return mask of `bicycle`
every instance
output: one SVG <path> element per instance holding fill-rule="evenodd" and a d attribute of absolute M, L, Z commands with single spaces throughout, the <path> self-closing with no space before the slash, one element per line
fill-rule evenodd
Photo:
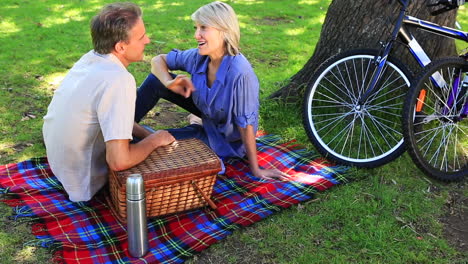
<path fill-rule="evenodd" d="M 405 96 L 411 84 L 412 75 L 405 65 L 395 58 L 389 55 L 398 36 L 408 48 L 421 67 L 428 65 L 431 61 L 418 42 L 409 31 L 409 27 L 418 28 L 433 33 L 456 39 L 468 40 L 466 32 L 442 26 L 406 15 L 410 0 L 398 0 L 402 7 L 390 37 L 381 50 L 363 49 L 346 51 L 328 59 L 318 67 L 306 91 L 303 106 L 303 124 L 309 138 L 318 151 L 324 156 L 338 163 L 360 167 L 377 167 L 385 164 L 400 156 L 405 150 L 401 120 Z M 444 7 L 432 13 L 436 15 L 458 7 L 464 0 L 455 3 L 451 0 L 441 0 L 431 6 L 440 5 Z"/>
<path fill-rule="evenodd" d="M 468 52 L 460 57 L 449 57 L 430 62 L 415 80 L 406 98 L 403 113 L 403 134 L 410 156 L 416 165 L 429 176 L 444 181 L 457 181 L 468 175 L 468 92 Z"/>

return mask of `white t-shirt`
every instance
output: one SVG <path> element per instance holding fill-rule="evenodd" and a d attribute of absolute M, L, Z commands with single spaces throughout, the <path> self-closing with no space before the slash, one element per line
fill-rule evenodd
<path fill-rule="evenodd" d="M 63 185 L 71 201 L 86 201 L 91 199 L 96 192 L 106 184 L 108 177 L 108 170 L 105 152 L 105 141 L 117 139 L 132 139 L 136 94 L 136 83 L 134 78 L 114 55 L 110 54 L 103 55 L 90 51 L 81 58 L 72 68 L 66 76 L 60 86 L 55 92 L 44 119 L 43 134 L 48 160 L 52 171 Z"/>

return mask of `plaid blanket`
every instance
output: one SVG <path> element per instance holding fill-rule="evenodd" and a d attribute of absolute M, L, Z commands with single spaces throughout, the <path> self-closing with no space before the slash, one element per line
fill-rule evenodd
<path fill-rule="evenodd" d="M 0 166 L 0 193 L 4 193 L 2 201 L 15 209 L 15 218 L 26 217 L 36 218 L 37 222 L 31 230 L 37 238 L 36 242 L 43 246 L 55 249 L 53 261 L 60 263 L 181 263 L 188 258 L 227 236 L 240 227 L 250 225 L 280 210 L 311 198 L 316 191 L 322 191 L 346 180 L 343 175 L 347 168 L 333 165 L 313 154 L 292 144 L 292 142 L 280 144 L 280 137 L 268 135 L 258 138 L 257 145 L 259 152 L 259 164 L 264 168 L 277 168 L 290 176 L 291 181 L 268 180 L 258 179 L 251 175 L 246 160 L 233 159 L 226 162 L 226 174 L 218 177 L 214 187 L 213 200 L 218 207 L 216 211 L 206 208 L 148 220 L 149 253 L 142 258 L 132 258 L 128 252 L 126 226 L 117 221 L 102 196 L 98 195 L 90 201 L 74 203 L 69 201 L 61 185 L 52 173 L 45 158 L 36 158 L 15 164 Z"/>

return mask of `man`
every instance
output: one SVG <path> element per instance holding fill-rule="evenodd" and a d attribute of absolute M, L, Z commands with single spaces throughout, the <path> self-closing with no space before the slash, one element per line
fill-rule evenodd
<path fill-rule="evenodd" d="M 49 163 L 53 172 L 65 188 L 71 201 L 89 201 L 97 191 L 104 186 L 108 178 L 108 168 L 117 171 L 132 167 L 144 160 L 155 148 L 172 143 L 175 139 L 166 131 L 158 131 L 147 136 L 136 144 L 131 144 L 136 95 L 136 83 L 134 78 L 126 69 L 129 64 L 143 59 L 144 48 L 150 41 L 146 34 L 140 8 L 133 3 L 114 3 L 106 6 L 91 20 L 91 32 L 94 49 L 83 56 L 68 73 L 60 86 L 55 92 L 44 119 L 43 132 Z"/>

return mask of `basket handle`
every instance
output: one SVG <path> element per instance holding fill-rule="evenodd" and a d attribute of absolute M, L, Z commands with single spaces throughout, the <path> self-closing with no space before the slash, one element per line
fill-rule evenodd
<path fill-rule="evenodd" d="M 214 211 L 215 209 L 216 211 L 217 207 L 211 199 L 201 190 L 194 180 L 192 180 L 191 183 L 195 188 L 202 196 L 204 199 Z"/>

